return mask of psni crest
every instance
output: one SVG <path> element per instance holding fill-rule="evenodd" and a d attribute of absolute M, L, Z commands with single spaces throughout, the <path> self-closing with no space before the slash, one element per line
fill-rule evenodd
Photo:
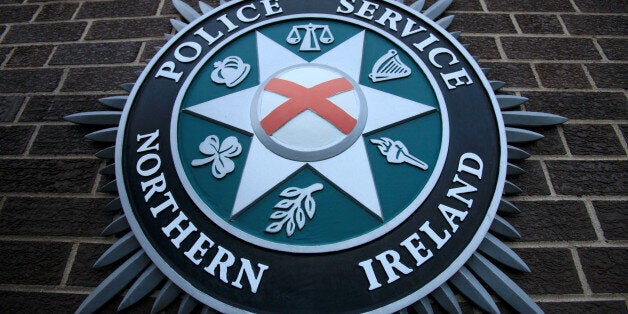
<path fill-rule="evenodd" d="M 501 198 L 506 182 L 508 143 L 507 135 L 518 131 L 505 128 L 500 108 L 519 101 L 515 98 L 497 97 L 476 62 L 444 28 L 451 19 L 432 21 L 442 14 L 451 1 L 439 1 L 422 13 L 422 0 L 409 7 L 390 1 L 319 1 L 315 7 L 305 1 L 236 1 L 214 9 L 202 4 L 203 17 L 180 0 L 173 3 L 191 23 L 174 22 L 180 32 L 154 58 L 135 85 L 126 105 L 118 132 L 116 158 L 119 200 L 133 233 L 116 250 L 135 238 L 142 248 L 85 301 L 80 311 L 98 308 L 112 287 L 143 273 L 123 303 L 130 304 L 141 292 L 154 289 L 164 275 L 169 280 L 158 297 L 157 310 L 183 290 L 187 306 L 199 302 L 220 311 L 287 312 L 392 312 L 409 306 L 430 309 L 430 297 L 456 311 L 451 284 L 486 311 L 497 311 L 487 287 L 521 311 L 539 311 L 538 307 L 487 258 L 524 270 L 528 267 L 493 235 L 509 225 L 495 214 L 510 208 Z M 546 123 L 557 122 L 557 117 L 538 115 Z"/>

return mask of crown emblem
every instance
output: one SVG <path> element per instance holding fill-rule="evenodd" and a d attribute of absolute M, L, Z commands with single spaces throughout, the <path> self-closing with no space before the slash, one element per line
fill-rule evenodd
<path fill-rule="evenodd" d="M 411 73 L 411 69 L 400 60 L 397 50 L 391 49 L 386 54 L 379 58 L 377 62 L 375 63 L 371 72 L 368 77 L 375 83 L 390 80 L 403 78 L 409 76 Z"/>
<path fill-rule="evenodd" d="M 215 62 L 214 65 L 215 70 L 211 74 L 212 81 L 218 84 L 224 84 L 231 88 L 236 86 L 242 82 L 246 78 L 250 71 L 250 65 L 245 63 L 244 63 L 242 59 L 236 56 L 230 56 L 221 61 Z"/>

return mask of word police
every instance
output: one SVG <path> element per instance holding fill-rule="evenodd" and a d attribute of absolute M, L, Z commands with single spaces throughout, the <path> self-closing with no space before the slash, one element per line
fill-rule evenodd
<path fill-rule="evenodd" d="M 430 66 L 436 68 L 448 89 L 453 90 L 460 86 L 469 85 L 474 83 L 465 67 L 460 66 L 460 61 L 452 51 L 446 48 L 437 46 L 439 39 L 422 26 L 418 26 L 416 21 L 390 8 L 385 8 L 376 3 L 361 0 L 361 5 L 355 5 L 356 0 L 340 0 L 336 12 L 340 14 L 349 15 L 379 24 L 398 34 L 402 38 L 409 38 L 414 42 L 413 47 L 420 53 L 428 56 Z M 242 6 L 236 10 L 235 16 L 223 15 L 215 19 L 223 30 L 217 30 L 210 34 L 202 26 L 194 31 L 194 35 L 202 39 L 204 46 L 195 41 L 184 42 L 177 47 L 174 54 L 175 60 L 165 61 L 160 67 L 155 77 L 169 79 L 179 83 L 184 72 L 178 69 L 177 64 L 194 62 L 206 53 L 217 40 L 239 28 L 234 22 L 236 20 L 245 23 L 252 23 L 259 20 L 263 15 L 266 17 L 284 13 L 279 0 L 261 0 L 259 5 L 252 3 Z"/>

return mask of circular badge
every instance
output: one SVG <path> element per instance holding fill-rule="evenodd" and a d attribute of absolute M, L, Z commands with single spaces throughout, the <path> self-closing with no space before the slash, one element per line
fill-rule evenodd
<path fill-rule="evenodd" d="M 452 276 L 476 250 L 496 213 L 505 175 L 505 140 L 496 102 L 478 66 L 450 35 L 401 4 L 382 2 L 317 1 L 238 1 L 195 21 L 158 53 L 135 86 L 121 123 L 116 168 L 125 213 L 141 245 L 161 271 L 191 296 L 220 311 L 282 312 L 358 312 L 398 310 L 422 298 Z"/>

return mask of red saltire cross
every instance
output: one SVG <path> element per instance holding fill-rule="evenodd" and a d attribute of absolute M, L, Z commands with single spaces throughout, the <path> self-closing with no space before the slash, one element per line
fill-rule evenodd
<path fill-rule="evenodd" d="M 321 83 L 311 88 L 307 88 L 296 83 L 290 81 L 274 78 L 266 85 L 265 90 L 279 94 L 289 98 L 288 100 L 276 108 L 267 116 L 261 122 L 261 126 L 268 135 L 272 135 L 283 126 L 298 115 L 308 109 L 312 111 L 329 122 L 342 132 L 347 135 L 354 129 L 357 124 L 357 120 L 351 116 L 342 109 L 326 98 L 355 89 L 353 86 L 346 78 L 340 78 Z"/>

